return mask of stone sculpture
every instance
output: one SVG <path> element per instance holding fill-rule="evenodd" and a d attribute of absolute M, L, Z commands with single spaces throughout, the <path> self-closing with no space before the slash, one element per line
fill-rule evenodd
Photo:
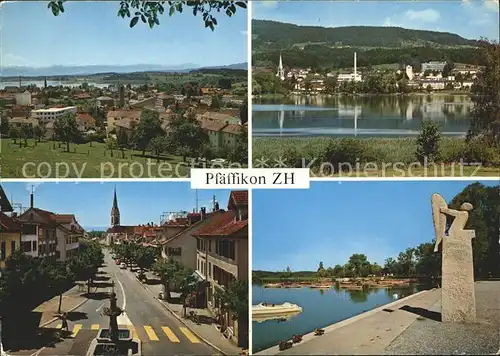
<path fill-rule="evenodd" d="M 465 229 L 469 214 L 473 207 L 470 203 L 461 204 L 460 210 L 450 209 L 443 198 L 438 194 L 432 194 L 431 201 L 436 240 L 434 252 L 438 252 L 441 245 L 442 257 L 442 304 L 441 313 L 443 322 L 453 322 L 474 323 L 476 319 L 476 311 L 474 285 L 474 275 L 472 245 L 472 240 L 475 236 L 475 231 Z M 448 215 L 454 218 L 446 236 L 446 224 Z"/>

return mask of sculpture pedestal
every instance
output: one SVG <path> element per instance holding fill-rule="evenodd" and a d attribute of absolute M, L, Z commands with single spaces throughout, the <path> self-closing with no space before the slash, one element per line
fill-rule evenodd
<path fill-rule="evenodd" d="M 474 231 L 464 230 L 460 236 L 449 236 L 444 238 L 442 242 L 442 304 L 441 313 L 443 322 L 452 322 L 475 323 L 476 317 L 473 259 L 471 240 L 474 236 Z"/>
<path fill-rule="evenodd" d="M 119 339 L 116 341 L 111 340 L 109 329 L 100 329 L 96 338 L 92 341 L 88 350 L 86 356 L 103 356 L 110 355 L 117 356 L 115 355 L 142 356 L 140 340 L 132 338 L 130 329 L 126 328 L 118 328 Z"/>

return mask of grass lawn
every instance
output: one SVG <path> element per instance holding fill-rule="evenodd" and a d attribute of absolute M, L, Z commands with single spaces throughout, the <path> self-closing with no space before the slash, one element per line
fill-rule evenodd
<path fill-rule="evenodd" d="M 440 143 L 440 150 L 443 163 L 428 163 L 426 168 L 417 162 L 415 154 L 417 147 L 415 138 L 365 138 L 354 140 L 360 145 L 356 147 L 342 147 L 343 139 L 322 137 L 254 137 L 253 142 L 253 164 L 255 168 L 301 167 L 310 168 L 311 177 L 351 177 L 355 178 L 378 177 L 494 177 L 500 176 L 500 152 L 495 152 L 491 149 L 487 152 L 474 152 L 476 156 L 486 161 L 486 156 L 496 163 L 467 165 L 468 160 L 461 158 L 471 154 L 463 138 L 443 138 Z M 352 164 L 341 165 L 346 171 L 332 173 L 331 167 L 338 168 L 338 162 Z M 336 164 L 329 164 L 325 154 L 328 150 L 330 158 L 335 153 Z"/>
<path fill-rule="evenodd" d="M 2 138 L 1 143 L 1 177 L 6 178 L 185 178 L 189 177 L 190 167 L 190 162 L 182 162 L 182 157 L 171 155 L 165 155 L 158 159 L 154 157 L 142 156 L 142 151 L 128 150 L 124 151 L 124 155 L 122 159 L 122 152 L 118 150 L 113 151 L 113 158 L 111 152 L 107 150 L 105 144 L 93 142 L 91 147 L 89 143 L 77 145 L 70 143 L 70 152 L 66 152 L 66 145 L 56 142 L 54 149 L 52 141 L 44 141 L 37 143 L 32 139 L 28 140 L 28 147 L 20 147 L 8 138 Z"/>

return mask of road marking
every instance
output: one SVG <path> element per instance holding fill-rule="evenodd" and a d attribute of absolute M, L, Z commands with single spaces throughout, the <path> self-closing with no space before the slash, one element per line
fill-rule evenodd
<path fill-rule="evenodd" d="M 96 313 L 97 312 L 104 306 L 104 303 L 100 305 L 99 308 L 96 309 Z"/>
<path fill-rule="evenodd" d="M 146 326 L 148 325 L 144 326 L 145 331 L 151 341 L 159 341 L 159 339 L 155 332 L 154 331 L 151 326 Z"/>
<path fill-rule="evenodd" d="M 137 339 L 139 339 L 139 336 L 136 328 L 132 325 L 130 325 L 129 328 L 130 331 L 131 329 L 132 337 L 132 338 Z"/>
<path fill-rule="evenodd" d="M 75 324 L 75 325 L 72 331 L 72 336 L 73 338 L 76 337 L 76 336 L 81 329 L 82 328 L 82 324 Z"/>
<path fill-rule="evenodd" d="M 169 327 L 162 327 L 162 329 L 171 342 L 177 343 L 181 342 L 180 341 L 177 337 L 172 331 Z"/>
<path fill-rule="evenodd" d="M 200 343 L 199 339 L 194 335 L 192 334 L 190 330 L 184 327 L 179 327 L 180 331 L 188 338 L 190 342 L 195 343 Z"/>
<path fill-rule="evenodd" d="M 57 324 L 56 327 L 56 329 L 61 329 L 62 328 L 62 324 Z"/>
<path fill-rule="evenodd" d="M 121 308 L 122 310 L 126 310 L 126 296 L 125 291 L 123 285 L 116 274 L 115 272 L 115 276 L 118 283 L 121 289 L 123 297 L 123 304 Z"/>
<path fill-rule="evenodd" d="M 92 324 L 91 326 L 91 330 L 99 330 L 100 327 L 99 324 Z"/>

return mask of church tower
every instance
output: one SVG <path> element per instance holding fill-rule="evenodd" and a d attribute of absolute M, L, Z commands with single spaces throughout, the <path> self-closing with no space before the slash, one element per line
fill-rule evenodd
<path fill-rule="evenodd" d="M 113 206 L 111 210 L 111 226 L 119 226 L 120 224 L 120 214 L 117 201 L 116 186 L 114 192 Z"/>
<path fill-rule="evenodd" d="M 285 76 L 283 66 L 281 52 L 280 54 L 279 63 L 277 75 L 276 76 L 280 78 L 281 81 L 283 81 L 285 80 Z"/>

